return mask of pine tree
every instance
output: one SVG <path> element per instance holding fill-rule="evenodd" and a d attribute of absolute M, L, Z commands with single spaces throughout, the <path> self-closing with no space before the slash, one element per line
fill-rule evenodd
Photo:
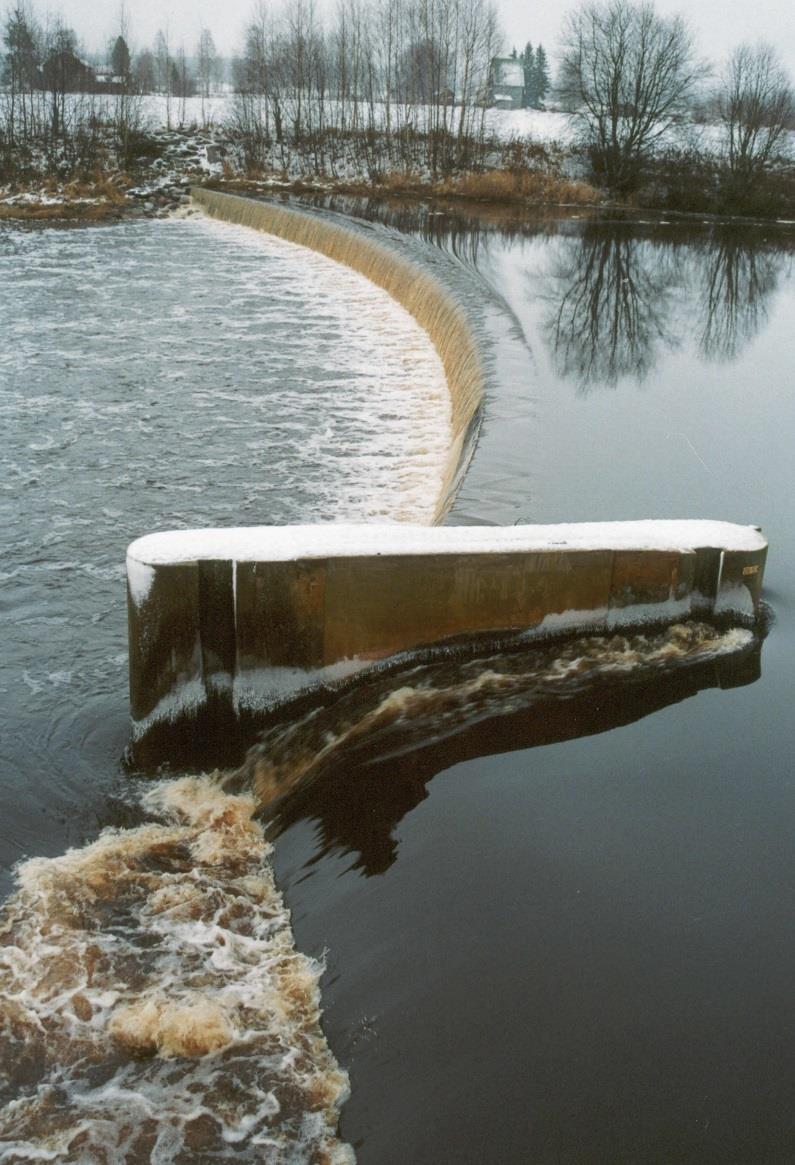
<path fill-rule="evenodd" d="M 542 104 L 550 88 L 550 81 L 547 57 L 542 45 L 538 44 L 535 55 L 534 76 L 535 99 L 534 105 L 538 106 Z"/>
<path fill-rule="evenodd" d="M 126 80 L 130 73 L 130 54 L 128 46 L 123 36 L 119 35 L 114 44 L 111 55 L 111 64 L 114 76 L 120 77 Z"/>
<path fill-rule="evenodd" d="M 522 59 L 524 74 L 524 83 L 523 106 L 527 108 L 535 105 L 535 59 L 532 44 L 528 41 L 522 55 Z"/>

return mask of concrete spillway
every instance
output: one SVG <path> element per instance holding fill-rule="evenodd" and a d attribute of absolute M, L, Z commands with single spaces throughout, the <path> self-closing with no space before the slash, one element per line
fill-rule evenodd
<path fill-rule="evenodd" d="M 441 282 L 415 262 L 375 238 L 335 222 L 291 208 L 198 188 L 192 190 L 193 201 L 212 217 L 269 233 L 314 250 L 357 271 L 386 291 L 411 314 L 428 333 L 441 358 L 451 396 L 452 435 L 442 487 L 437 500 L 435 520 L 441 522 L 451 506 L 473 450 L 481 417 L 486 371 L 465 310 Z"/>
<path fill-rule="evenodd" d="M 343 676 L 396 653 L 474 635 L 537 637 L 715 615 L 752 620 L 758 611 L 767 544 L 757 529 L 718 522 L 656 521 L 509 528 L 374 526 L 263 527 L 152 534 L 133 543 L 128 552 L 130 680 L 134 740 L 139 754 L 153 760 L 179 732 L 219 731 L 305 688 Z M 441 355 L 452 400 L 453 437 L 435 518 L 443 521 L 465 471 L 481 415 L 485 376 L 483 359 L 466 314 L 440 282 L 380 242 L 334 222 L 273 205 L 203 190 L 193 192 L 197 202 L 213 216 L 267 231 L 348 264 L 390 292 L 423 325 Z"/>

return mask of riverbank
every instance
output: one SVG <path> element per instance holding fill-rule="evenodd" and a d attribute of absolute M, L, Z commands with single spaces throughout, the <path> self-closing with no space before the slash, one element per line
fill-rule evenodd
<path fill-rule="evenodd" d="M 724 176 L 716 156 L 669 153 L 650 162 L 648 180 L 629 200 L 619 200 L 587 180 L 587 166 L 574 145 L 518 139 L 491 142 L 483 164 L 440 177 L 422 169 L 409 170 L 391 167 L 385 157 L 375 169 L 349 160 L 343 165 L 312 166 L 311 159 L 292 151 L 282 164 L 252 170 L 245 165 L 243 146 L 233 133 L 221 128 L 184 127 L 146 131 L 137 143 L 138 152 L 129 168 L 108 164 L 113 152 L 107 149 L 102 166 L 78 179 L 28 174 L 0 185 L 0 220 L 100 222 L 131 216 L 161 217 L 189 201 L 189 187 L 198 185 L 257 198 L 270 193 L 461 201 L 534 212 L 541 207 L 576 207 L 723 221 L 795 222 L 795 165 L 783 162 L 758 179 L 751 198 L 734 202 L 721 192 Z"/>

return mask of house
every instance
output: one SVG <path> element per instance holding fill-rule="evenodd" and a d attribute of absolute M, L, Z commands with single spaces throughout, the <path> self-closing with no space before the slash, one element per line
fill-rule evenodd
<path fill-rule="evenodd" d="M 516 58 L 494 57 L 490 64 L 487 89 L 487 105 L 507 109 L 519 109 L 523 107 L 525 78 L 522 62 Z"/>
<path fill-rule="evenodd" d="M 63 93 L 68 92 L 91 92 L 95 83 L 95 76 L 92 67 L 80 59 L 68 46 L 50 53 L 40 68 L 40 87 L 46 90 Z"/>

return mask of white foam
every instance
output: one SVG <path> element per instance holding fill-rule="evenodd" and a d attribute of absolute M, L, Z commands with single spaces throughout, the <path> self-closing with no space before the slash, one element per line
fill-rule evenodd
<path fill-rule="evenodd" d="M 269 1144 L 273 1160 L 323 1160 L 351 1163 L 352 1151 L 338 1140 L 334 1127 L 349 1087 L 320 1031 L 318 979 L 323 965 L 295 951 L 287 913 L 267 861 L 270 849 L 253 817 L 254 798 L 226 796 L 211 778 L 189 778 L 150 787 L 142 801 L 161 821 L 129 830 L 106 830 L 94 843 L 54 859 L 34 858 L 18 868 L 19 888 L 0 912 L 0 1021 L 5 1035 L 0 1050 L 0 1085 L 18 1098 L 0 1108 L 0 1161 L 172 1161 L 193 1154 L 215 1160 L 241 1160 L 240 1151 Z"/>

